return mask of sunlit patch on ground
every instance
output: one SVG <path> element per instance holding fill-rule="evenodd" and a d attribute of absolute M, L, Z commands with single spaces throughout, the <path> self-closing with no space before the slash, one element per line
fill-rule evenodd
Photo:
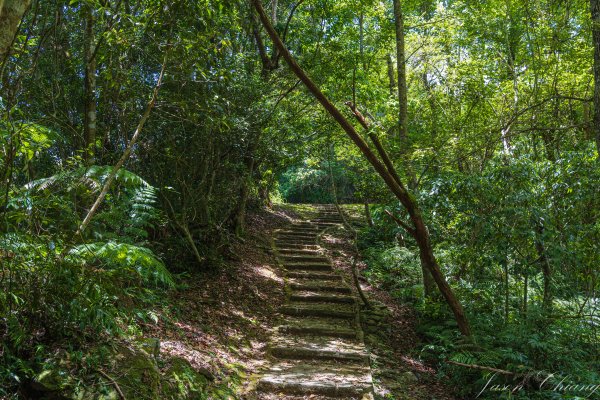
<path fill-rule="evenodd" d="M 263 213 L 259 215 L 249 215 L 248 230 L 245 241 L 235 245 L 233 252 L 241 259 L 225 267 L 215 275 L 193 274 L 185 279 L 187 288 L 174 293 L 169 301 L 175 317 L 169 323 L 162 319 L 155 325 L 146 325 L 145 336 L 158 338 L 161 342 L 161 358 L 176 357 L 186 359 L 198 372 L 215 377 L 208 391 L 226 387 L 232 393 L 243 393 L 252 383 L 251 376 L 264 369 L 267 362 L 266 345 L 272 327 L 276 308 L 283 302 L 283 279 L 277 273 L 278 269 L 272 257 L 267 250 L 270 246 L 270 230 L 289 223 L 292 218 L 280 211 L 272 213 Z"/>
<path fill-rule="evenodd" d="M 277 274 L 273 269 L 268 266 L 258 266 L 254 268 L 254 270 L 257 274 L 266 278 L 274 281 L 278 283 L 283 284 L 283 280 L 282 277 Z"/>

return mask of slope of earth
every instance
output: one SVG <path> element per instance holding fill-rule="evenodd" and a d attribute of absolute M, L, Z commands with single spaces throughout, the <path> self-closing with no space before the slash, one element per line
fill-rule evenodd
<path fill-rule="evenodd" d="M 255 383 L 255 374 L 266 366 L 267 341 L 273 328 L 275 311 L 284 301 L 283 280 L 270 245 L 273 230 L 294 222 L 294 212 L 278 210 L 256 212 L 248 216 L 246 238 L 236 242 L 230 250 L 236 260 L 230 260 L 210 272 L 192 274 L 185 279 L 186 287 L 175 292 L 166 302 L 170 307 L 160 319 L 161 311 L 157 310 L 159 322 L 145 326 L 145 336 L 156 338 L 160 341 L 160 352 L 164 365 L 169 365 L 170 361 L 184 359 L 196 371 L 206 376 L 208 381 L 195 396 L 191 392 L 189 398 L 224 399 L 245 398 L 245 394 Z"/>

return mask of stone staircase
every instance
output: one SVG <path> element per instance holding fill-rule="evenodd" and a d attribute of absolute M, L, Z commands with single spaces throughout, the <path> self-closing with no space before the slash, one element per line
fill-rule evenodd
<path fill-rule="evenodd" d="M 269 349 L 274 361 L 269 370 L 258 380 L 258 398 L 292 398 L 296 396 L 308 396 L 315 398 L 372 399 L 373 388 L 368 353 L 364 345 L 359 320 L 357 300 L 341 275 L 334 272 L 329 259 L 323 256 L 317 243 L 318 234 L 328 226 L 342 222 L 334 206 L 318 206 L 315 217 L 280 230 L 274 240 L 280 263 L 286 274 L 288 296 L 287 303 L 279 309 L 281 321 L 272 338 Z"/>

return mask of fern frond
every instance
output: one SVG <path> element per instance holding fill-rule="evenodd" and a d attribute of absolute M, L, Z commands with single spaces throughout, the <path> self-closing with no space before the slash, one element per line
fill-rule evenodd
<path fill-rule="evenodd" d="M 30 182 L 25 185 L 25 189 L 41 191 L 48 189 L 57 189 L 72 190 L 82 185 L 84 185 L 93 191 L 99 190 L 112 170 L 113 166 L 103 166 L 93 165 L 89 167 L 82 167 L 71 170 L 60 171 L 55 175 Z M 122 168 L 117 173 L 115 180 L 125 188 L 136 189 L 141 187 L 146 188 L 152 187 L 146 181 L 136 174 L 132 172 Z"/>
<path fill-rule="evenodd" d="M 72 261 L 83 264 L 100 264 L 104 268 L 115 270 L 117 272 L 130 272 L 137 275 L 147 284 L 169 287 L 174 287 L 174 282 L 172 276 L 159 258 L 148 248 L 112 241 L 108 241 L 110 242 L 85 244 L 74 247 L 69 253 L 69 257 Z"/>

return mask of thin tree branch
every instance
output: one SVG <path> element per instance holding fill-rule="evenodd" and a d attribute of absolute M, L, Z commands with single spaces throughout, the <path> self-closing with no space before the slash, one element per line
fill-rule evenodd
<path fill-rule="evenodd" d="M 127 160 L 129 157 L 134 146 L 140 137 L 142 130 L 150 115 L 153 108 L 154 108 L 163 79 L 166 66 L 168 53 L 166 53 L 163 62 L 159 77 L 151 98 L 147 105 L 146 109 L 140 120 L 136 129 L 123 154 L 108 176 L 98 197 L 74 235 L 78 236 L 82 235 L 85 230 L 96 213 L 100 205 L 106 196 L 118 172 Z"/>
<path fill-rule="evenodd" d="M 447 360 L 446 362 L 449 364 L 460 366 L 472 369 L 476 369 L 481 370 L 492 372 L 503 375 L 514 376 L 518 374 L 516 373 L 511 371 L 494 368 L 492 367 L 482 366 L 474 364 L 467 364 L 454 361 Z"/>
<path fill-rule="evenodd" d="M 121 400 L 126 400 L 126 398 L 117 382 L 111 377 L 106 373 L 100 369 L 97 369 L 98 374 L 99 373 L 108 380 L 109 380 L 117 392 Z"/>
<path fill-rule="evenodd" d="M 390 174 L 394 179 L 399 186 L 406 192 L 406 189 L 403 183 L 399 177 L 392 162 L 378 137 L 371 131 L 370 126 L 360 111 L 356 107 L 354 103 L 350 102 L 344 103 L 350 108 L 352 112 L 355 116 L 358 121 L 368 133 L 369 137 L 373 143 L 378 153 Z"/>
<path fill-rule="evenodd" d="M 385 210 L 385 213 L 393 219 L 397 224 L 398 225 L 405 229 L 411 236 L 415 237 L 417 232 L 406 223 L 394 215 L 389 210 Z"/>
<path fill-rule="evenodd" d="M 288 17 L 282 36 L 282 40 L 285 44 L 289 26 L 290 24 L 294 14 L 297 9 L 304 1 L 305 0 L 299 0 L 292 8 Z"/>

